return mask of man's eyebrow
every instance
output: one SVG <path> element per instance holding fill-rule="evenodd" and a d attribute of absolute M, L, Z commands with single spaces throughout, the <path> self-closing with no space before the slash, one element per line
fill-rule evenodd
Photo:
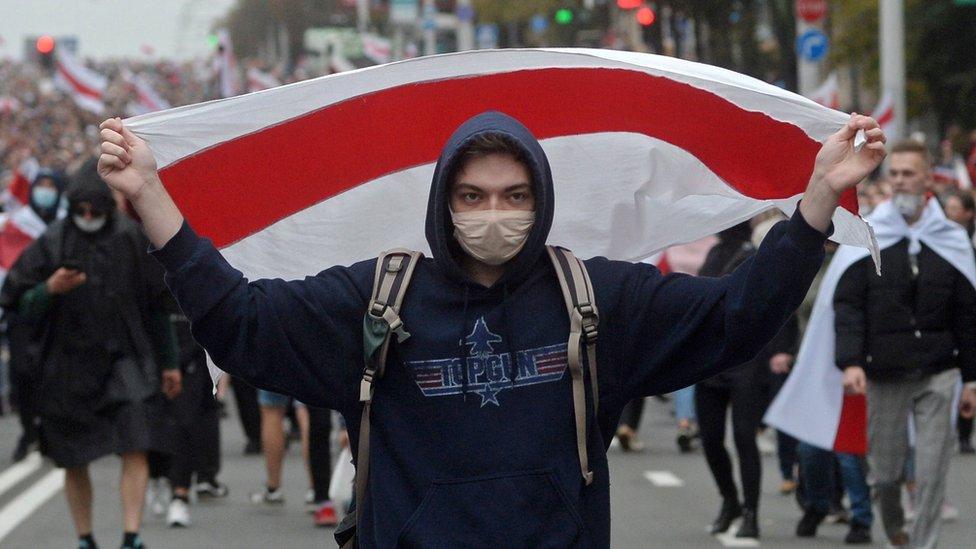
<path fill-rule="evenodd" d="M 461 182 L 454 184 L 453 188 L 454 190 L 465 191 L 471 191 L 482 192 L 482 189 L 472 184 Z"/>
<path fill-rule="evenodd" d="M 531 185 L 528 183 L 516 183 L 516 184 L 506 187 L 505 192 L 511 192 L 528 188 L 528 190 L 531 190 Z"/>

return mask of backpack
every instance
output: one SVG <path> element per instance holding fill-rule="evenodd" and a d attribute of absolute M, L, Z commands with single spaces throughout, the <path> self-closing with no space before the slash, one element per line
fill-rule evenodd
<path fill-rule="evenodd" d="M 364 500 L 369 468 L 370 411 L 375 381 L 383 377 L 390 340 L 394 334 L 401 343 L 410 337 L 398 313 L 415 267 L 423 256 L 420 252 L 403 249 L 394 249 L 382 253 L 377 260 L 372 294 L 364 319 L 364 367 L 360 390 L 360 400 L 363 404 L 355 480 L 355 505 Z M 592 284 L 584 264 L 568 250 L 560 247 L 546 246 L 547 251 L 558 278 L 570 319 L 570 329 L 567 352 L 568 367 L 571 373 L 578 457 L 582 476 L 586 485 L 592 484 L 593 474 L 589 467 L 586 445 L 586 402 L 582 355 L 585 347 L 595 414 L 599 403 L 597 376 L 596 347 L 599 318 Z M 357 514 L 354 508 L 341 522 L 334 534 L 339 546 L 348 549 L 356 548 L 356 530 Z"/>

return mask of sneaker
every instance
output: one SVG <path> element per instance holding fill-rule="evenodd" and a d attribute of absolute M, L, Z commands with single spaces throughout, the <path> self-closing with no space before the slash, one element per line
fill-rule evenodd
<path fill-rule="evenodd" d="M 843 509 L 833 510 L 826 516 L 825 522 L 828 524 L 848 524 L 850 521 L 849 515 L 847 511 Z"/>
<path fill-rule="evenodd" d="M 171 496 L 168 481 L 162 478 L 150 479 L 146 493 L 146 502 L 152 514 L 156 516 L 162 516 L 167 513 L 167 509 Z"/>
<path fill-rule="evenodd" d="M 635 432 L 632 428 L 625 426 L 621 426 L 617 431 L 616 435 L 621 447 L 624 452 L 639 452 L 644 449 L 644 445 L 638 440 Z"/>
<path fill-rule="evenodd" d="M 856 522 L 852 522 L 850 529 L 844 540 L 844 544 L 872 544 L 871 530 L 870 526 L 864 525 Z"/>
<path fill-rule="evenodd" d="M 331 500 L 328 500 L 318 505 L 314 515 L 314 524 L 319 527 L 335 527 L 338 523 L 338 517 L 335 505 Z"/>
<path fill-rule="evenodd" d="M 779 490 L 780 495 L 786 496 L 790 495 L 794 493 L 797 487 L 797 482 L 791 479 L 787 479 L 782 481 L 780 485 Z"/>
<path fill-rule="evenodd" d="M 264 504 L 273 505 L 279 505 L 284 504 L 285 501 L 282 489 L 280 487 L 273 490 L 266 488 L 264 490 L 257 492 L 252 492 L 250 495 L 250 500 L 253 504 L 260 505 Z"/>
<path fill-rule="evenodd" d="M 190 524 L 190 517 L 188 505 L 183 499 L 175 498 L 170 502 L 167 514 L 167 524 L 171 527 L 188 527 Z"/>
<path fill-rule="evenodd" d="M 960 441 L 959 446 L 959 450 L 960 454 L 969 455 L 976 454 L 976 449 L 971 442 L 967 441 Z"/>
<path fill-rule="evenodd" d="M 229 494 L 229 490 L 225 484 L 212 480 L 197 483 L 195 486 L 195 491 L 197 496 L 203 498 L 224 498 Z"/>
<path fill-rule="evenodd" d="M 308 489 L 304 497 L 304 503 L 307 514 L 313 514 L 318 510 L 318 505 L 315 500 L 315 493 L 313 489 Z"/>
<path fill-rule="evenodd" d="M 676 439 L 676 443 L 681 453 L 689 453 L 694 450 L 693 443 L 695 438 L 697 438 L 698 434 L 695 428 L 691 426 L 679 427 L 679 432 Z"/>
<path fill-rule="evenodd" d="M 944 502 L 941 509 L 941 520 L 945 522 L 952 522 L 959 518 L 959 512 L 958 508 L 952 505 L 947 502 Z"/>

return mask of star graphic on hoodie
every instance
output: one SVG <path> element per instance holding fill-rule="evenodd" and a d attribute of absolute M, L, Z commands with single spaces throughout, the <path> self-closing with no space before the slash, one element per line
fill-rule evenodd
<path fill-rule="evenodd" d="M 497 394 L 500 390 L 492 387 L 491 383 L 487 383 L 479 393 L 482 397 L 481 407 L 484 407 L 486 404 L 491 403 L 497 406 L 501 406 L 497 399 Z"/>

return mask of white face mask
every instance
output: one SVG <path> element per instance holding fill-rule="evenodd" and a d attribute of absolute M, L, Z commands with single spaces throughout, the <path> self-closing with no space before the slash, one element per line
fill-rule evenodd
<path fill-rule="evenodd" d="M 105 216 L 92 217 L 91 219 L 87 219 L 83 216 L 75 215 L 72 218 L 75 225 L 84 232 L 89 233 L 93 233 L 97 232 L 103 228 L 107 221 L 107 217 Z"/>
<path fill-rule="evenodd" d="M 484 210 L 451 214 L 455 229 L 454 235 L 463 250 L 476 259 L 486 264 L 496 266 L 505 263 L 519 253 L 524 246 L 535 220 L 535 212 L 515 210 Z"/>
<path fill-rule="evenodd" d="M 924 206 L 925 202 L 925 196 L 906 193 L 895 193 L 892 198 L 892 203 L 904 219 L 908 220 L 916 216 Z"/>

